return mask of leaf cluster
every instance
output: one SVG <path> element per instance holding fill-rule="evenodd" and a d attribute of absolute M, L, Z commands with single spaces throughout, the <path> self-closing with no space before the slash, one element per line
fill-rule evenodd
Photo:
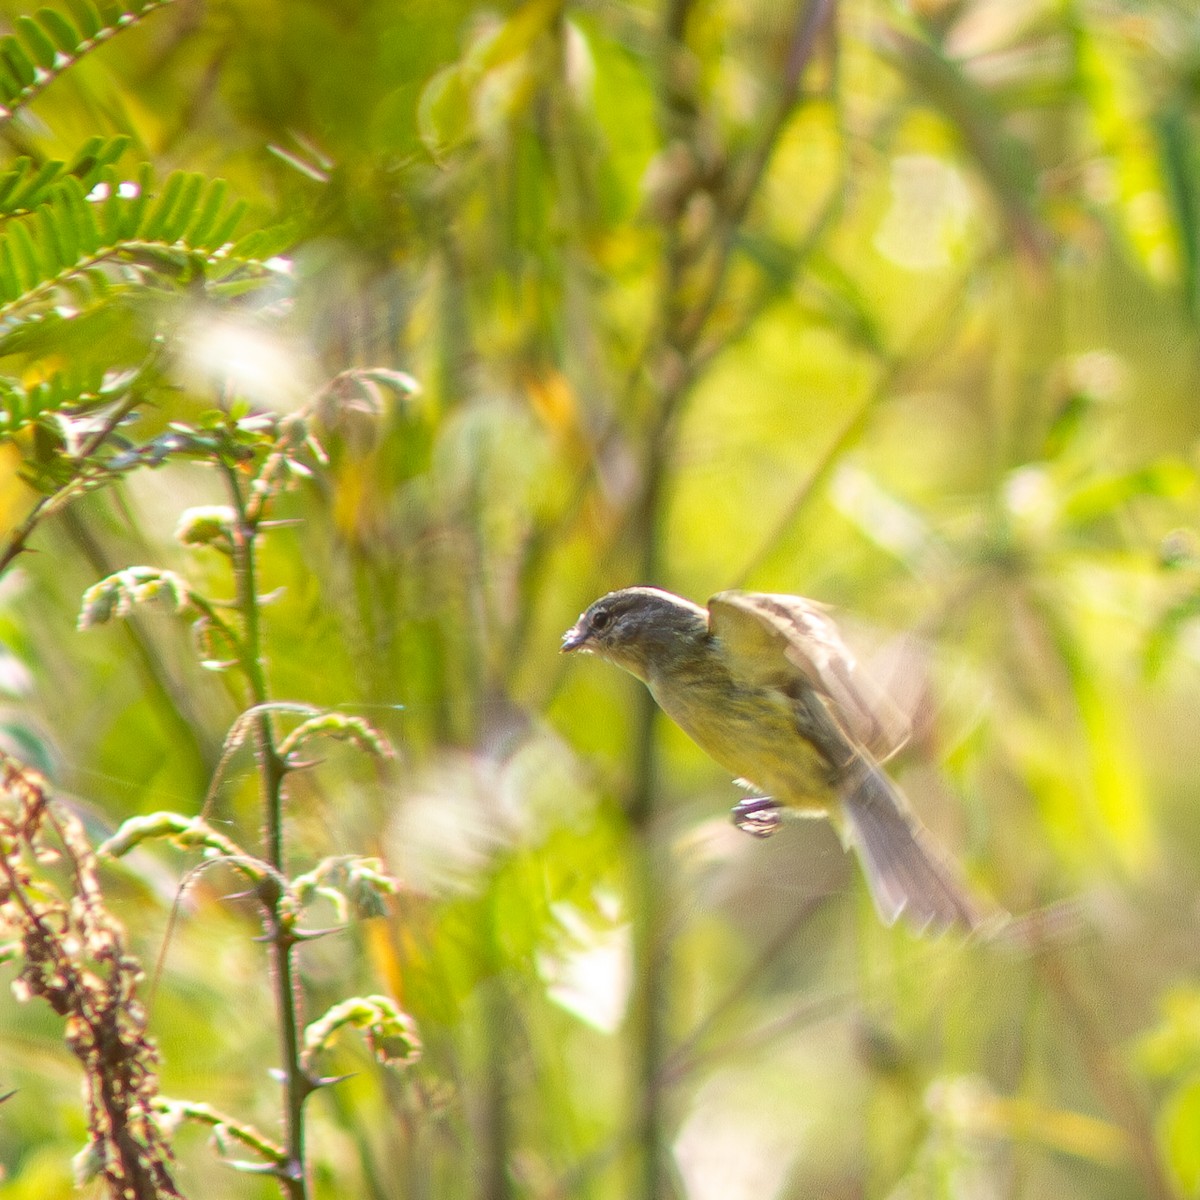
<path fill-rule="evenodd" d="M 0 38 L 0 123 L 8 121 L 56 78 L 75 64 L 80 57 L 172 0 L 132 0 L 128 4 L 111 0 L 67 0 L 70 18 L 57 8 L 42 7 L 33 15 L 20 14 L 14 22 L 15 33 Z"/>

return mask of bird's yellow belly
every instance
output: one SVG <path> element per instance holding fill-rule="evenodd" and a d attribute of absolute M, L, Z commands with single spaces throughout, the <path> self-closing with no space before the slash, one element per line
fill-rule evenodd
<path fill-rule="evenodd" d="M 779 691 L 721 687 L 711 689 L 701 684 L 663 689 L 650 685 L 658 703 L 692 740 L 732 775 L 751 784 L 756 789 L 792 808 L 816 812 L 826 811 L 835 800 L 829 764 L 815 746 L 798 732 L 792 700 Z"/>

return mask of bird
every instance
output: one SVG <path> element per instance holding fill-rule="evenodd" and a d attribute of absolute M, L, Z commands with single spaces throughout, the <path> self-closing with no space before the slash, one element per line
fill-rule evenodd
<path fill-rule="evenodd" d="M 693 741 L 753 794 L 734 808 L 734 821 L 759 837 L 773 833 L 784 813 L 828 817 L 859 857 L 877 913 L 888 926 L 901 917 L 919 931 L 975 930 L 982 920 L 977 906 L 882 765 L 907 737 L 907 720 L 859 668 L 825 605 L 799 596 L 730 590 L 713 595 L 706 607 L 656 587 L 635 586 L 607 593 L 589 606 L 562 638 L 561 651 L 595 653 L 644 682 L 659 706 Z"/>

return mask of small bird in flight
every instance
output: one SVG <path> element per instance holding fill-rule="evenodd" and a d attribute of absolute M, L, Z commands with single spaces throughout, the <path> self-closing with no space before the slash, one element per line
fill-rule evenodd
<path fill-rule="evenodd" d="M 740 826 L 762 837 L 774 831 L 784 810 L 828 817 L 858 853 L 880 918 L 890 924 L 902 915 L 919 928 L 977 928 L 981 917 L 896 786 L 878 765 L 903 743 L 908 725 L 886 698 L 863 677 L 831 618 L 820 604 L 797 596 L 731 591 L 718 593 L 705 608 L 671 593 L 651 587 L 629 587 L 597 599 L 563 637 L 562 651 L 594 652 L 644 681 L 661 708 L 715 761 L 758 793 L 733 809 Z"/>

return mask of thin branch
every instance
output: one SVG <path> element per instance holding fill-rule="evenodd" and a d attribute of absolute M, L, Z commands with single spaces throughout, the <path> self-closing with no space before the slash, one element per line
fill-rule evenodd
<path fill-rule="evenodd" d="M 663 1067 L 664 1083 L 672 1084 L 684 1078 L 696 1064 L 700 1048 L 725 1017 L 736 1009 L 751 992 L 778 957 L 830 898 L 822 893 L 808 898 L 792 915 L 775 936 L 767 943 L 754 961 L 717 1001 L 695 1028 L 675 1049 Z"/>
<path fill-rule="evenodd" d="M 185 1119 L 213 1128 L 218 1140 L 228 1139 L 238 1142 L 261 1155 L 268 1163 L 281 1168 L 286 1166 L 287 1156 L 285 1149 L 265 1136 L 252 1126 L 239 1121 L 205 1103 L 172 1100 L 161 1096 L 155 1103 L 155 1108 L 169 1118 Z"/>
<path fill-rule="evenodd" d="M 819 35 L 833 16 L 836 0 L 809 0 L 799 11 L 786 62 L 784 84 L 777 98 L 775 108 L 757 144 L 748 155 L 733 178 L 722 206 L 723 228 L 719 237 L 717 256 L 704 292 L 689 314 L 680 331 L 682 342 L 691 348 L 696 344 L 709 322 L 720 297 L 731 262 L 738 234 L 767 172 L 782 133 L 794 111 L 800 95 L 800 81 L 815 52 Z"/>

